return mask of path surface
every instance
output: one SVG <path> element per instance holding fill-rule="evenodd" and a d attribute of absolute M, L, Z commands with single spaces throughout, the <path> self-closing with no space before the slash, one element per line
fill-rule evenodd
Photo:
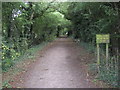
<path fill-rule="evenodd" d="M 27 88 L 94 88 L 99 86 L 95 86 L 92 82 L 91 83 L 87 76 L 86 67 L 86 63 L 89 63 L 91 58 L 91 57 L 88 53 L 87 54 L 83 48 L 78 46 L 75 42 L 70 39 L 66 38 L 60 38 L 53 42 L 53 43 L 50 47 L 46 49 L 46 50 L 39 59 L 35 63 L 27 72 L 24 77 L 25 78 L 24 83 L 24 87 Z"/>

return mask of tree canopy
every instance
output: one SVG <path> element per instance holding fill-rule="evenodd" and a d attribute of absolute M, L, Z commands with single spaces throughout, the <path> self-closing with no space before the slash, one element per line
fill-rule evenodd
<path fill-rule="evenodd" d="M 49 2 L 3 2 L 2 5 L 2 36 L 3 34 L 2 41 L 2 69 L 5 70 L 13 65 L 15 60 L 17 58 L 25 53 L 25 51 L 33 46 L 40 44 L 43 42 L 49 42 L 55 39 L 61 35 L 64 35 L 68 33 L 68 37 L 72 37 L 75 39 L 81 39 L 79 40 L 87 43 L 90 43 L 95 46 L 96 44 L 96 40 L 95 35 L 98 34 L 110 34 L 110 40 L 111 38 L 110 45 L 110 55 L 113 56 L 119 56 L 120 54 L 120 42 L 119 44 L 120 38 L 120 2 L 93 2 L 95 3 L 89 2 L 56 2 L 53 1 Z"/>

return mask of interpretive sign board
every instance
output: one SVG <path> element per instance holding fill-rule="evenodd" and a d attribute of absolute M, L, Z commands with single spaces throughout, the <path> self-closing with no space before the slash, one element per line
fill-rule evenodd
<path fill-rule="evenodd" d="M 109 34 L 102 34 L 104 35 L 100 34 L 97 34 L 96 37 L 96 43 L 109 43 L 109 38 L 110 38 Z"/>
<path fill-rule="evenodd" d="M 108 34 L 96 34 L 96 38 L 97 48 L 97 62 L 98 66 L 100 63 L 100 49 L 99 51 L 100 47 L 99 49 L 99 44 L 104 43 L 106 43 L 106 64 L 108 64 L 108 45 L 110 42 L 110 35 Z"/>

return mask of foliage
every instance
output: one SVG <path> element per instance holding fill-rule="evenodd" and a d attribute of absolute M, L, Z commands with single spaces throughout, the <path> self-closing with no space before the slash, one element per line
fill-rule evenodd
<path fill-rule="evenodd" d="M 24 55 L 25 53 L 29 48 L 42 43 L 43 42 L 48 41 L 46 42 L 54 40 L 58 35 L 59 37 L 59 32 L 64 32 L 66 29 L 63 28 L 67 28 L 70 23 L 70 22 L 62 16 L 65 16 L 57 11 L 59 3 L 49 2 L 50 3 L 40 2 L 39 3 L 33 2 L 26 2 L 28 3 L 20 2 L 3 2 L 2 5 L 2 27 L 2 32 L 3 36 L 2 41 L 2 69 L 5 70 L 12 66 L 19 56 Z"/>
<path fill-rule="evenodd" d="M 119 76 L 118 71 L 119 67 L 118 66 L 119 63 L 118 58 L 120 58 L 116 56 L 116 55 L 112 57 L 111 55 L 109 58 L 108 63 L 106 63 L 106 60 L 104 54 L 105 56 L 105 52 L 101 49 L 103 48 L 100 48 L 100 54 L 101 58 L 100 61 L 100 65 L 98 66 L 96 62 L 98 60 L 94 59 L 93 62 L 94 63 L 88 64 L 89 68 L 89 73 L 90 75 L 94 75 L 97 80 L 101 80 L 108 83 L 108 84 L 113 86 L 114 87 L 119 87 L 118 82 Z M 87 50 L 88 50 L 89 53 L 94 53 L 96 57 L 96 47 L 89 43 L 82 42 L 78 42 L 78 44 L 79 44 L 85 48 Z"/>
<path fill-rule="evenodd" d="M 21 53 L 16 52 L 13 47 L 8 46 L 11 44 L 7 45 L 6 45 L 2 43 L 2 61 L 3 59 L 2 66 L 3 70 L 7 69 L 8 68 L 12 65 L 14 60 L 21 55 L 19 54 Z M 9 54 L 10 54 L 10 55 L 9 56 Z M 6 67 L 6 68 L 5 69 L 5 67 Z"/>
<path fill-rule="evenodd" d="M 114 3 L 116 2 L 110 3 L 111 2 L 99 3 L 85 3 L 75 2 L 67 3 L 69 2 L 63 3 L 59 3 L 52 1 L 50 2 L 25 2 L 27 3 L 21 2 L 3 2 L 2 5 L 2 36 L 3 34 L 2 41 L 2 66 L 3 70 L 5 70 L 10 67 L 16 62 L 18 57 L 25 54 L 25 52 L 35 45 L 42 44 L 42 42 L 48 42 L 53 40 L 61 35 L 65 35 L 68 31 L 68 36 L 75 37 L 73 38 L 78 39 L 82 42 L 86 42 L 82 44 L 90 51 L 95 53 L 95 49 L 94 46 L 96 45 L 95 36 L 97 34 L 107 34 L 109 33 L 111 38 L 110 47 L 110 55 L 113 56 L 115 55 L 118 56 L 120 55 L 120 44 L 117 42 L 120 41 L 120 24 L 119 26 L 120 20 L 120 3 Z M 103 44 L 102 49 L 104 49 L 105 48 Z M 87 46 L 86 43 L 90 43 Z"/>
<path fill-rule="evenodd" d="M 71 28 L 72 26 L 71 33 L 72 31 L 71 35 L 76 39 L 78 39 L 82 42 L 85 42 L 83 45 L 84 47 L 93 52 L 95 52 L 95 48 L 94 47 L 96 44 L 96 37 L 95 39 L 96 34 L 110 34 L 110 45 L 109 53 L 110 57 L 117 56 L 115 57 L 119 57 L 120 55 L 120 42 L 119 44 L 120 38 L 119 39 L 120 33 L 120 24 L 119 26 L 120 20 L 120 3 L 108 3 L 110 2 L 104 3 L 97 3 L 99 2 L 93 3 L 80 3 L 72 2 L 68 8 L 67 18 L 72 21 Z M 107 63 L 111 65 L 109 67 L 104 64 L 101 67 L 100 74 L 99 72 L 100 77 L 103 81 L 103 79 L 113 85 L 116 85 L 118 78 L 116 78 L 118 73 L 118 69 L 114 70 L 115 69 L 109 68 L 114 66 L 118 66 L 118 61 L 120 59 L 116 58 L 115 60 L 111 59 L 109 60 L 113 60 L 110 62 L 114 62 L 116 60 L 116 61 L 117 63 L 111 63 L 109 62 Z M 105 50 L 105 45 L 101 45 L 102 50 Z M 103 72 L 106 71 L 106 68 L 108 68 L 108 72 Z M 102 58 L 102 63 L 104 60 L 104 58 Z M 89 43 L 87 46 L 85 43 Z M 93 47 L 93 48 L 91 47 L 92 45 Z"/>
<path fill-rule="evenodd" d="M 119 19 L 119 10 L 118 12 L 119 7 L 115 7 L 118 9 L 116 11 L 113 7 L 105 5 L 107 3 L 77 3 L 73 2 L 73 4 L 72 2 L 68 9 L 68 13 L 67 17 L 70 21 L 71 19 L 72 24 L 73 34 L 72 34 L 75 38 L 79 38 L 82 41 L 95 44 L 95 35 L 98 34 L 104 34 L 109 33 L 111 35 L 111 39 L 112 39 L 111 42 L 111 49 L 113 49 L 114 45 L 115 47 L 114 42 L 115 42 L 117 42 L 116 43 L 118 47 L 118 37 L 116 37 L 120 35 L 119 28 L 120 30 L 120 28 L 118 24 L 120 20 Z M 116 40 L 114 41 L 112 41 L 114 40 Z"/>
<path fill-rule="evenodd" d="M 12 87 L 9 83 L 9 81 L 7 81 L 3 83 L 2 87 L 5 88 L 12 88 Z"/>

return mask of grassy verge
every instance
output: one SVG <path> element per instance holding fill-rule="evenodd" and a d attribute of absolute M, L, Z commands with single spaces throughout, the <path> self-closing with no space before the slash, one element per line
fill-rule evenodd
<path fill-rule="evenodd" d="M 7 68 L 4 70 L 3 71 L 3 72 L 7 72 L 10 68 L 15 67 L 13 66 L 20 62 L 28 59 L 32 59 L 36 56 L 34 55 L 45 46 L 49 43 L 48 42 L 44 42 L 40 44 L 32 47 L 25 51 L 25 53 L 20 56 L 13 61 L 13 65 L 9 68 Z"/>
<path fill-rule="evenodd" d="M 38 45 L 34 46 L 31 48 L 27 50 L 26 51 L 25 53 L 15 60 L 14 61 L 14 65 L 10 68 L 5 71 L 3 71 L 3 75 L 6 75 L 2 78 L 4 78 L 2 83 L 2 87 L 7 88 L 11 88 L 12 86 L 10 84 L 11 81 L 13 81 L 14 76 L 19 75 L 19 73 L 25 70 L 25 68 L 24 70 L 25 63 L 27 67 L 28 63 L 32 62 L 30 61 L 35 61 L 36 56 L 37 58 L 37 53 L 41 50 L 47 45 L 48 45 L 48 42 L 44 42 Z"/>
<path fill-rule="evenodd" d="M 21 61 L 29 59 L 34 59 L 37 52 L 44 48 L 48 43 L 49 42 L 44 42 L 38 45 L 34 46 L 26 51 L 23 56 L 22 54 L 18 59 L 13 62 L 15 63 L 19 63 Z"/>
<path fill-rule="evenodd" d="M 89 43 L 81 42 L 78 40 L 76 40 L 79 45 L 83 47 L 90 53 L 94 54 L 95 58 L 94 61 L 92 64 L 88 64 L 89 68 L 89 73 L 90 71 L 91 75 L 95 76 L 95 80 L 103 81 L 103 82 L 107 83 L 107 84 L 112 86 L 113 87 L 119 87 L 118 84 L 118 60 L 117 56 L 111 57 L 109 57 L 108 64 L 107 66 L 106 64 L 105 55 L 105 51 L 101 48 L 99 49 L 101 50 L 100 53 L 101 60 L 100 58 L 101 62 L 100 63 L 102 64 L 100 64 L 98 69 L 98 65 L 96 63 L 97 59 L 96 58 L 97 57 L 96 54 L 96 47 L 93 45 Z"/>

